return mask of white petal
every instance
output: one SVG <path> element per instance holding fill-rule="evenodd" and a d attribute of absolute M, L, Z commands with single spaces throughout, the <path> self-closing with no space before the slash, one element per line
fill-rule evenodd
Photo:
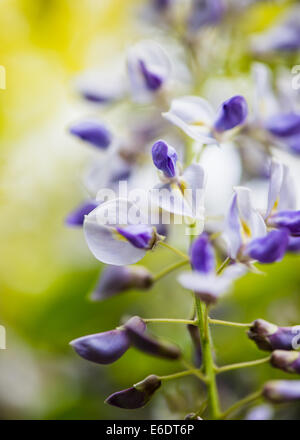
<path fill-rule="evenodd" d="M 264 220 L 258 211 L 253 207 L 252 200 L 252 193 L 250 189 L 245 187 L 235 187 L 235 191 L 237 195 L 237 201 L 239 212 L 240 217 L 245 226 L 249 229 L 251 239 L 264 236 L 266 233 L 266 226 Z"/>
<path fill-rule="evenodd" d="M 172 123 L 180 128 L 192 138 L 205 144 L 215 144 L 216 140 L 210 134 L 211 127 L 215 116 L 215 112 L 207 101 L 199 97 L 191 96 L 184 97 L 172 100 L 170 111 L 162 114 L 163 116 Z"/>
<path fill-rule="evenodd" d="M 283 165 L 279 162 L 275 160 L 273 160 L 271 164 L 271 172 L 269 185 L 268 200 L 267 208 L 265 216 L 267 218 L 271 213 L 279 196 L 282 184 L 283 178 Z"/>
<path fill-rule="evenodd" d="M 89 248 L 94 255 L 98 260 L 107 264 L 122 265 L 133 264 L 142 259 L 146 252 L 145 250 L 136 248 L 126 240 L 122 240 L 118 238 L 114 231 L 114 226 L 129 224 L 136 224 L 137 220 L 135 214 L 137 208 L 133 204 L 124 199 L 115 199 L 102 204 L 86 216 L 84 223 L 84 233 Z M 142 217 L 140 223 L 145 222 Z M 128 222 L 124 223 L 127 216 Z"/>

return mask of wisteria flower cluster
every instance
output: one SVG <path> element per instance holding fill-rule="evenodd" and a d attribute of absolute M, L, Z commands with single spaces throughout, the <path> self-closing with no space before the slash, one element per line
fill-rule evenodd
<path fill-rule="evenodd" d="M 300 379 L 268 381 L 262 388 L 226 409 L 222 408 L 216 377 L 226 371 L 268 363 L 273 367 L 292 374 L 300 374 L 299 328 L 278 326 L 262 319 L 249 323 L 221 321 L 210 317 L 211 309 L 229 293 L 235 281 L 251 272 L 260 273 L 255 264 L 275 264 L 288 254 L 300 252 L 300 212 L 297 208 L 296 186 L 284 158 L 300 154 L 300 112 L 298 92 L 288 93 L 281 72 L 270 71 L 268 61 L 300 49 L 299 8 L 295 8 L 268 32 L 247 41 L 248 49 L 255 61 L 252 66 L 252 96 L 232 93 L 211 103 L 199 94 L 203 82 L 207 81 L 220 53 L 209 46 L 224 35 L 222 50 L 236 43 L 225 38 L 239 16 L 252 7 L 255 1 L 195 0 L 184 2 L 173 0 L 151 0 L 140 14 L 149 35 L 157 25 L 162 35 L 158 40 L 146 39 L 132 46 L 127 52 L 127 62 L 122 72 L 114 70 L 107 81 L 92 81 L 83 75 L 78 84 L 78 91 L 87 102 L 102 109 L 102 121 L 97 117 L 82 120 L 71 126 L 70 133 L 82 142 L 95 148 L 98 152 L 85 177 L 85 183 L 92 196 L 67 216 L 66 223 L 70 226 L 82 226 L 87 245 L 97 260 L 106 264 L 93 294 L 93 300 L 101 301 L 131 289 L 149 289 L 166 275 L 175 272 L 178 283 L 195 297 L 192 317 L 152 319 L 135 316 L 105 332 L 80 337 L 70 343 L 77 354 L 88 361 L 100 364 L 112 364 L 133 347 L 146 354 L 181 363 L 183 370 L 164 376 L 153 374 L 124 390 L 115 392 L 105 400 L 110 405 L 131 410 L 143 407 L 166 382 L 193 375 L 206 386 L 207 396 L 187 419 L 224 419 L 232 417 L 247 405 L 263 399 L 272 404 L 300 399 Z M 206 169 L 203 155 L 212 147 L 225 156 L 232 145 L 243 167 L 240 181 L 233 187 L 227 209 L 213 222 L 206 213 L 207 180 L 211 171 Z M 269 352 L 267 356 L 252 361 L 220 366 L 216 362 L 210 328 L 213 324 L 244 329 L 260 350 Z M 186 326 L 194 349 L 193 365 L 187 360 L 181 348 L 152 335 L 146 326 L 155 322 Z M 147 253 L 159 253 L 162 246 L 175 254 L 179 260 L 156 275 L 139 263 Z M 109 109 L 125 106 L 123 131 L 104 122 Z M 268 194 L 264 206 L 258 206 L 251 185 L 252 179 L 262 179 L 268 185 Z M 170 231 L 175 229 L 185 235 L 186 250 L 172 245 Z M 144 189 L 143 197 L 124 196 L 120 186 L 125 183 L 130 190 Z M 179 52 L 184 54 L 183 59 L 176 58 Z M 261 414 L 267 413 L 263 404 Z M 153 183 L 147 176 L 155 176 Z M 167 49 L 171 45 L 179 50 Z"/>

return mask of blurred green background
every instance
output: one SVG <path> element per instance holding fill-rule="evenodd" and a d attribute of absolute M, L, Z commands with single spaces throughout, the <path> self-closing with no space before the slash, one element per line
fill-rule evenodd
<path fill-rule="evenodd" d="M 202 387 L 192 378 L 170 384 L 144 409 L 133 413 L 110 408 L 102 402 L 107 395 L 140 380 L 150 373 L 165 374 L 181 369 L 179 365 L 151 358 L 132 349 L 121 359 L 110 367 L 93 365 L 77 357 L 68 345 L 70 340 L 83 335 L 113 328 L 125 314 L 138 314 L 144 317 L 182 317 L 190 315 L 191 296 L 178 286 L 174 276 L 169 276 L 149 292 L 131 292 L 99 304 L 90 302 L 89 294 L 99 275 L 102 266 L 92 257 L 85 244 L 81 230 L 68 230 L 63 223 L 65 215 L 82 199 L 81 173 L 88 157 L 86 150 L 67 135 L 67 127 L 80 111 L 78 100 L 72 89 L 72 79 L 83 69 L 103 64 L 114 55 L 125 49 L 136 37 L 132 23 L 135 13 L 131 0 L 0 0 L 0 64 L 6 67 L 7 83 L 6 90 L 0 90 L 0 207 L 0 323 L 7 329 L 7 350 L 0 350 L 0 418 L 67 419 L 181 418 L 187 411 L 192 411 L 202 395 Z M 223 301 L 214 312 L 214 317 L 247 322 L 260 317 L 280 324 L 291 325 L 300 323 L 300 257 L 291 256 L 275 266 L 267 269 L 268 276 L 250 275 L 237 283 L 234 294 Z M 257 369 L 223 374 L 219 383 L 224 406 L 254 389 L 270 377 L 288 377 L 262 365 Z M 214 329 L 217 354 L 220 364 L 249 360 L 262 356 L 241 330 Z M 244 20 L 245 32 L 251 32 L 265 27 L 280 13 L 280 7 L 268 4 L 255 10 Z M 183 346 L 189 356 L 189 342 L 186 330 L 180 326 L 162 325 L 151 329 Z M 142 263 L 155 271 L 173 260 L 168 252 L 162 251 L 154 259 L 150 254 Z M 236 68 L 245 69 L 243 58 Z"/>

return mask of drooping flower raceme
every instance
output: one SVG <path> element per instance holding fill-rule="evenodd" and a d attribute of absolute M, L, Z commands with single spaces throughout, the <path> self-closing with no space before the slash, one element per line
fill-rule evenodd
<path fill-rule="evenodd" d="M 226 139 L 226 135 L 234 128 L 244 124 L 248 114 L 248 107 L 245 98 L 241 96 L 235 96 L 223 102 L 216 113 L 209 103 L 202 98 L 194 96 L 187 96 L 173 100 L 169 111 L 162 114 L 166 119 L 183 130 L 191 138 L 204 144 L 218 144 Z"/>

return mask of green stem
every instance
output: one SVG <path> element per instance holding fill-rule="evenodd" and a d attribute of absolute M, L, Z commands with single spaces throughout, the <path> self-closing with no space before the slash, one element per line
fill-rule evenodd
<path fill-rule="evenodd" d="M 220 367 L 215 368 L 216 373 L 222 373 L 228 371 L 255 366 L 260 365 L 266 363 L 270 361 L 270 356 L 264 358 L 252 361 L 238 363 L 227 365 Z"/>
<path fill-rule="evenodd" d="M 247 328 L 251 327 L 252 324 L 244 323 L 233 322 L 220 320 L 209 318 L 209 323 L 212 324 L 225 326 L 234 327 Z"/>
<path fill-rule="evenodd" d="M 163 318 L 154 318 L 152 319 L 144 319 L 142 320 L 146 323 L 173 323 L 191 325 L 197 325 L 197 322 L 194 320 L 179 319 Z"/>
<path fill-rule="evenodd" d="M 221 419 L 225 419 L 234 412 L 240 409 L 244 406 L 260 398 L 262 394 L 262 391 L 260 390 L 256 392 L 251 394 L 243 399 L 234 404 L 221 415 Z"/>
<path fill-rule="evenodd" d="M 178 255 L 188 261 L 190 260 L 187 254 L 186 254 L 182 252 L 178 249 L 166 243 L 167 242 L 160 241 L 159 244 L 164 247 L 170 250 L 174 253 Z"/>
<path fill-rule="evenodd" d="M 191 367 L 186 363 L 183 361 L 182 360 L 183 365 L 187 367 L 187 370 L 179 372 L 164 376 L 158 376 L 160 380 L 162 380 L 166 381 L 175 379 L 188 376 L 193 375 L 200 379 L 201 381 L 205 382 L 206 380 L 205 376 L 197 369 Z"/>
<path fill-rule="evenodd" d="M 211 411 L 211 415 L 213 419 L 218 419 L 220 415 L 219 400 L 215 374 L 215 370 L 212 353 L 212 347 L 210 333 L 209 328 L 207 307 L 201 302 L 199 298 L 195 295 L 198 323 L 203 349 L 203 366 L 207 384 L 208 396 L 208 400 L 210 407 Z"/>
<path fill-rule="evenodd" d="M 173 265 L 172 265 L 164 269 L 160 272 L 153 276 L 153 280 L 156 281 L 160 280 L 162 278 L 172 272 L 185 265 L 189 263 L 189 261 L 188 260 L 185 260 L 174 263 Z"/>
<path fill-rule="evenodd" d="M 230 257 L 227 257 L 220 266 L 217 270 L 217 275 L 221 274 L 224 269 L 228 266 L 231 260 Z"/>

